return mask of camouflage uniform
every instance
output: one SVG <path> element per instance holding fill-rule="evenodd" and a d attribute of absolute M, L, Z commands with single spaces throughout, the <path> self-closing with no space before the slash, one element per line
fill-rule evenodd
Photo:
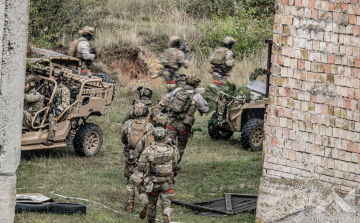
<path fill-rule="evenodd" d="M 133 205 L 135 197 L 136 185 L 130 181 L 130 177 L 136 172 L 137 168 L 136 162 L 128 162 L 128 158 L 125 161 L 124 175 L 127 179 L 127 184 L 126 188 L 127 192 L 127 208 L 128 212 L 133 210 Z M 121 133 L 121 140 L 123 144 L 127 145 L 129 144 L 130 136 L 131 131 L 132 133 L 132 128 L 133 122 L 136 122 L 141 124 L 145 124 L 144 130 L 144 134 L 147 134 L 153 130 L 153 126 L 148 120 L 146 117 L 146 113 L 144 118 L 144 116 L 136 117 L 125 122 L 122 128 Z M 127 158 L 129 155 L 128 153 L 125 149 L 124 154 Z M 136 148 L 129 148 L 130 150 L 134 150 Z M 140 105 L 135 105 L 138 106 Z"/>
<path fill-rule="evenodd" d="M 60 82 L 57 87 L 55 95 L 55 97 L 57 97 L 56 109 L 58 110 L 59 114 L 60 115 L 64 110 L 70 106 L 70 92 L 68 88 L 61 82 Z M 68 112 L 63 115 L 57 122 L 55 119 L 54 112 L 53 112 L 51 113 L 50 113 L 48 118 L 49 122 L 49 127 L 48 140 L 54 141 L 56 132 L 58 126 L 58 122 L 64 121 L 67 118 Z"/>
<path fill-rule="evenodd" d="M 44 107 L 44 97 L 33 88 L 27 92 L 24 96 L 24 100 L 23 117 L 23 126 L 26 127 L 31 128 L 31 124 L 35 114 Z"/>
<path fill-rule="evenodd" d="M 151 143 L 150 147 L 146 148 L 141 155 L 139 161 L 139 170 L 145 173 L 150 173 L 144 180 L 144 185 L 148 194 L 149 203 L 147 209 L 148 209 L 147 214 L 148 222 L 155 222 L 156 214 L 157 210 L 156 209 L 159 196 L 162 209 L 163 221 L 170 223 L 171 207 L 171 200 L 173 196 L 173 176 L 160 176 L 156 173 L 157 165 L 170 165 L 172 161 L 172 173 L 177 169 L 178 160 L 180 156 L 178 150 L 175 145 L 164 144 L 163 141 L 158 140 L 155 138 L 156 142 Z M 171 151 L 172 155 L 168 154 L 168 156 L 162 158 L 165 162 L 161 163 L 157 162 L 159 161 L 156 157 L 155 149 L 158 147 L 166 147 Z M 164 129 L 160 128 L 164 131 Z"/>
<path fill-rule="evenodd" d="M 182 86 L 176 79 L 175 75 L 181 67 L 188 68 L 189 64 L 189 60 L 185 59 L 185 54 L 179 49 L 181 45 L 181 38 L 177 36 L 170 37 L 169 44 L 170 48 L 166 49 L 160 61 L 163 66 L 163 70 L 159 72 L 159 76 L 165 77 L 167 92 L 163 98 L 160 101 L 156 107 L 160 109 L 168 104 L 166 99 L 170 92 L 176 88 Z"/>
<path fill-rule="evenodd" d="M 161 113 L 159 109 L 154 107 L 153 105 L 151 100 L 150 100 L 152 96 L 152 91 L 150 88 L 141 86 L 141 87 L 138 88 L 140 100 L 133 104 L 142 103 L 145 105 L 149 108 L 149 115 L 147 116 L 149 121 L 153 124 L 154 124 L 156 119 L 160 114 Z M 124 117 L 122 121 L 122 125 L 123 124 L 130 119 L 134 118 L 133 117 L 133 106 L 131 106 L 128 110 Z"/>
<path fill-rule="evenodd" d="M 79 30 L 79 34 L 80 34 L 84 36 L 80 38 L 72 43 L 71 43 L 69 51 L 70 56 L 76 57 L 82 60 L 82 73 L 85 75 L 91 75 L 90 71 L 88 69 L 89 67 L 96 58 L 96 53 L 92 51 L 92 49 L 89 42 L 94 34 L 94 28 L 87 26 L 86 25 L 83 29 Z"/>
<path fill-rule="evenodd" d="M 213 83 L 215 83 L 210 86 L 216 91 L 220 91 L 225 83 L 227 78 L 230 77 L 230 73 L 232 69 L 235 64 L 235 58 L 234 54 L 231 50 L 232 45 L 236 42 L 235 41 L 234 39 L 230 37 L 226 37 L 223 41 L 226 46 L 227 47 L 221 47 L 215 50 L 213 54 L 210 57 L 210 62 L 212 66 L 212 71 Z"/>
<path fill-rule="evenodd" d="M 169 115 L 169 119 L 167 127 L 168 129 L 168 136 L 174 139 L 178 139 L 178 147 L 180 155 L 179 164 L 186 148 L 187 143 L 191 135 L 192 126 L 195 121 L 194 117 L 196 110 L 198 110 L 203 113 L 207 112 L 209 108 L 206 102 L 199 93 L 195 93 L 195 89 L 201 81 L 196 75 L 191 75 L 187 81 L 187 85 L 183 88 L 178 88 L 171 92 L 170 96 L 168 99 L 169 104 L 171 99 L 176 93 L 182 90 L 186 90 L 187 93 L 193 94 L 190 105 L 187 111 L 178 113 L 179 112 L 174 112 L 170 106 Z"/>

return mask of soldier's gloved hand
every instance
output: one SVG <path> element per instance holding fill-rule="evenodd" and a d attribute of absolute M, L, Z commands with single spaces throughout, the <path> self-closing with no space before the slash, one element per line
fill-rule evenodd
<path fill-rule="evenodd" d="M 90 51 L 90 53 L 95 55 L 95 58 L 94 59 L 98 58 L 97 57 L 97 55 L 96 48 L 92 48 Z"/>

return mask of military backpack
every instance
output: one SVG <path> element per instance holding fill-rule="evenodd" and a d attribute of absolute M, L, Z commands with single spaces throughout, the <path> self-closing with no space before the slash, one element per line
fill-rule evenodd
<path fill-rule="evenodd" d="M 152 150 L 149 156 L 150 165 L 150 169 L 153 174 L 157 174 L 155 175 L 161 177 L 166 177 L 171 175 L 173 171 L 173 166 L 174 150 L 172 147 L 164 145 L 159 145 L 155 143 L 154 142 L 151 146 Z"/>
<path fill-rule="evenodd" d="M 189 91 L 185 89 L 180 89 L 182 90 L 178 90 L 174 95 L 173 94 L 169 101 L 169 105 L 170 109 L 177 113 L 183 113 L 187 112 L 190 107 L 193 97 L 195 94 L 195 92 L 190 90 L 191 91 Z"/>
<path fill-rule="evenodd" d="M 130 147 L 133 149 L 135 149 L 137 145 L 140 140 L 145 134 L 146 128 L 145 128 L 148 123 L 149 123 L 148 120 L 140 120 L 142 121 L 137 120 L 133 120 L 133 122 L 131 126 L 131 131 L 129 132 L 128 143 L 129 147 Z"/>
<path fill-rule="evenodd" d="M 83 41 L 87 41 L 87 40 L 83 38 L 80 38 L 76 40 L 71 43 L 68 51 L 68 55 L 72 57 L 74 57 L 81 58 L 82 56 L 80 52 L 78 52 L 77 47 L 79 43 L 79 42 Z"/>
<path fill-rule="evenodd" d="M 226 52 L 230 49 L 228 49 L 224 47 L 219 47 L 221 48 L 216 49 L 212 55 L 211 55 L 210 59 L 210 63 L 214 65 L 225 65 L 225 60 Z"/>

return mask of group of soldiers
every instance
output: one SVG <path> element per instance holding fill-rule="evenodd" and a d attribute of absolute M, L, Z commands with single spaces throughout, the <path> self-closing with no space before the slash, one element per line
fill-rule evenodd
<path fill-rule="evenodd" d="M 137 88 L 139 95 L 139 100 L 134 103 L 123 118 L 121 132 L 121 141 L 125 146 L 123 152 L 126 158 L 125 163 L 124 175 L 127 179 L 126 189 L 127 193 L 126 210 L 130 212 L 134 211 L 134 203 L 136 188 L 138 188 L 139 198 L 142 204 L 140 219 L 148 218 L 148 222 L 155 222 L 157 201 L 159 197 L 162 209 L 163 222 L 170 223 L 171 199 L 173 195 L 173 185 L 176 180 L 178 171 L 181 169 L 179 164 L 184 154 L 187 143 L 193 133 L 192 127 L 195 121 L 195 114 L 197 110 L 202 114 L 207 112 L 209 108 L 207 102 L 196 90 L 201 82 L 200 78 L 194 74 L 187 76 L 178 74 L 180 67 L 188 68 L 191 59 L 181 50 L 182 40 L 179 36 L 172 36 L 169 41 L 169 47 L 164 53 L 160 61 L 164 68 L 157 74 L 165 79 L 167 92 L 155 107 L 151 100 L 153 92 L 150 87 L 142 86 Z M 224 46 L 216 49 L 210 57 L 213 81 L 212 88 L 217 91 L 221 90 L 235 63 L 235 55 L 231 50 L 235 40 L 229 36 L 223 40 Z M 68 51 L 69 55 L 81 59 L 83 63 L 82 72 L 85 76 L 91 74 L 89 70 L 92 61 L 96 59 L 96 50 L 90 46 L 89 42 L 94 34 L 94 28 L 86 26 L 78 32 L 83 36 L 72 43 Z M 25 103 L 23 115 L 23 125 L 31 129 L 34 115 L 44 107 L 44 92 L 35 89 L 36 83 L 36 77 L 28 77 L 25 83 Z M 54 108 L 62 114 L 70 104 L 70 91 L 62 82 L 62 71 L 54 72 L 53 78 L 58 84 L 55 94 Z M 49 146 L 53 145 L 58 121 L 55 109 L 51 109 L 48 114 L 49 128 L 48 140 L 42 144 Z M 66 113 L 60 119 L 66 119 Z M 182 83 L 180 77 L 184 80 L 186 84 Z M 168 111 L 167 117 L 163 114 Z"/>
<path fill-rule="evenodd" d="M 134 204 L 136 189 L 137 187 L 142 208 L 140 214 L 141 219 L 148 218 L 148 222 L 155 222 L 157 202 L 159 198 L 162 209 L 163 222 L 170 223 L 171 205 L 171 200 L 173 196 L 173 185 L 176 181 L 178 171 L 182 168 L 179 165 L 185 152 L 186 146 L 193 133 L 192 127 L 195 121 L 195 114 L 197 110 L 202 114 L 207 112 L 209 108 L 207 102 L 196 90 L 201 82 L 200 78 L 194 74 L 185 77 L 185 84 L 182 83 L 178 72 L 181 67 L 188 68 L 190 62 L 184 53 L 180 48 L 182 44 L 181 38 L 174 36 L 169 39 L 169 48 L 164 53 L 160 61 L 164 68 L 155 77 L 160 76 L 165 79 L 167 92 L 155 107 L 151 101 L 152 93 L 151 88 L 143 86 L 139 87 L 139 99 L 129 109 L 122 122 L 121 141 L 125 146 L 124 150 L 125 160 L 124 175 L 127 179 L 126 189 L 127 193 L 126 210 L 130 212 L 134 211 Z M 225 37 L 224 42 L 224 47 L 217 48 L 210 58 L 212 67 L 213 84 L 210 86 L 215 90 L 221 90 L 235 62 L 235 56 L 231 49 L 235 41 L 232 37 Z M 162 113 L 168 111 L 167 117 Z"/>

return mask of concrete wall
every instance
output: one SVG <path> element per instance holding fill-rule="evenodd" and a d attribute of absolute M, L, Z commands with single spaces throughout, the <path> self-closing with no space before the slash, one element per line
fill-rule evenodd
<path fill-rule="evenodd" d="M 27 34 L 29 11 L 29 0 L 0 0 L 0 70 L 1 74 L 0 79 L 0 222 L 13 222 L 14 218 L 15 199 L 16 189 L 16 176 L 15 172 L 19 164 L 20 158 L 21 129 L 22 121 L 23 95 L 25 72 L 25 64 L 27 40 Z"/>
<path fill-rule="evenodd" d="M 266 137 L 264 148 L 264 168 L 259 190 L 259 197 L 257 209 L 257 222 L 360 222 L 357 196 L 359 195 L 360 171 L 360 103 L 360 5 L 358 0 L 332 0 L 328 1 L 312 0 L 277 0 L 273 41 L 272 70 L 270 93 L 270 103 L 268 107 L 265 127 Z"/>

